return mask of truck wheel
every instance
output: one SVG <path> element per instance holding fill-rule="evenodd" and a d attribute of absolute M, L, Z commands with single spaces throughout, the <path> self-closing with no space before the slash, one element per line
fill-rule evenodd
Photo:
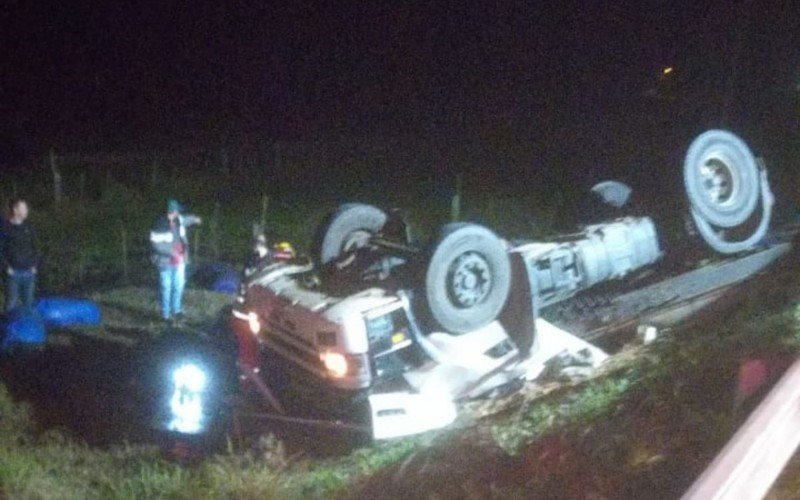
<path fill-rule="evenodd" d="M 721 130 L 710 130 L 700 135 L 691 143 L 684 161 L 684 180 L 688 198 L 691 205 L 703 219 L 716 226 L 723 228 L 732 228 L 745 222 L 754 213 L 760 194 L 759 172 L 754 156 L 744 141 L 729 131 Z"/>
<path fill-rule="evenodd" d="M 505 305 L 509 293 L 511 281 L 510 263 L 506 247 L 499 237 L 485 227 L 473 224 L 458 223 L 445 226 L 431 256 L 425 279 L 425 295 L 432 318 L 448 333 L 464 333 L 486 325 L 497 317 Z"/>
<path fill-rule="evenodd" d="M 343 254 L 366 245 L 370 236 L 380 231 L 387 222 L 387 214 L 373 205 L 351 203 L 342 205 L 331 214 L 320 229 L 319 246 L 319 262 L 324 265 L 337 259 Z"/>

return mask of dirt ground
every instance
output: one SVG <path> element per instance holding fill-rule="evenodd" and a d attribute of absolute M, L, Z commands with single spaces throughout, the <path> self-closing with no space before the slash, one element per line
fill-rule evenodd
<path fill-rule="evenodd" d="M 0 379 L 15 399 L 30 403 L 39 430 L 62 429 L 94 446 L 152 440 L 152 434 L 143 423 L 146 418 L 146 409 L 136 396 L 141 389 L 137 385 L 146 362 L 147 347 L 170 335 L 170 329 L 159 319 L 155 291 L 139 288 L 125 288 L 98 293 L 92 297 L 101 307 L 103 318 L 101 326 L 48 331 L 48 343 L 41 349 L 19 351 L 0 359 Z M 208 326 L 214 322 L 215 313 L 232 300 L 229 296 L 191 289 L 186 295 L 186 307 L 190 320 L 181 329 L 199 337 L 209 335 Z"/>

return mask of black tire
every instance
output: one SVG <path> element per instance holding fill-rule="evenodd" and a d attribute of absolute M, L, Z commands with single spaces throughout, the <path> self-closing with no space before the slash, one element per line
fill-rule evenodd
<path fill-rule="evenodd" d="M 319 236 L 319 262 L 324 265 L 335 261 L 346 251 L 363 246 L 365 237 L 379 232 L 387 222 L 387 214 L 375 206 L 364 204 L 351 203 L 342 205 L 328 217 L 326 221 L 320 229 Z"/>
<path fill-rule="evenodd" d="M 425 294 L 427 305 L 433 319 L 444 331 L 456 334 L 468 332 L 485 325 L 497 318 L 504 306 L 508 297 L 511 284 L 510 262 L 505 244 L 494 233 L 484 227 L 472 224 L 457 223 L 445 226 L 431 256 L 425 279 Z"/>
<path fill-rule="evenodd" d="M 690 203 L 700 216 L 711 224 L 724 228 L 731 228 L 742 224 L 753 214 L 760 196 L 760 187 L 758 167 L 751 151 L 744 141 L 731 132 L 723 130 L 710 130 L 698 136 L 691 144 L 687 152 L 684 163 L 684 178 L 687 195 Z"/>

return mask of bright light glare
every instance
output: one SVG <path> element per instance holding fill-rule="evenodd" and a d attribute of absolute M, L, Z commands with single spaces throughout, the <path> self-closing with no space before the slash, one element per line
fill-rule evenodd
<path fill-rule="evenodd" d="M 185 364 L 177 368 L 173 373 L 173 379 L 176 389 L 180 388 L 184 388 L 189 391 L 197 393 L 203 391 L 206 385 L 207 381 L 206 375 L 201 368 L 194 364 Z"/>
<path fill-rule="evenodd" d="M 168 430 L 188 434 L 193 434 L 202 430 L 203 407 L 201 398 L 199 394 L 183 395 L 177 390 L 170 401 L 170 408 L 172 412 L 172 418 L 170 422 L 167 426 Z"/>
<path fill-rule="evenodd" d="M 668 75 L 674 71 L 674 68 L 670 66 L 663 69 L 662 73 L 664 74 L 662 75 Z"/>
<path fill-rule="evenodd" d="M 207 377 L 200 367 L 194 364 L 185 364 L 175 369 L 172 375 L 174 385 L 173 394 L 170 400 L 171 420 L 168 425 L 168 430 L 190 434 L 202 431 L 203 410 L 202 393 L 207 383 Z"/>
<path fill-rule="evenodd" d="M 248 316 L 248 323 L 251 331 L 254 335 L 258 334 L 261 330 L 261 324 L 257 314 L 254 312 L 250 312 Z"/>
<path fill-rule="evenodd" d="M 343 354 L 334 352 L 325 352 L 320 355 L 320 357 L 325 367 L 331 375 L 337 378 L 343 377 L 347 374 L 348 368 L 347 360 Z"/>

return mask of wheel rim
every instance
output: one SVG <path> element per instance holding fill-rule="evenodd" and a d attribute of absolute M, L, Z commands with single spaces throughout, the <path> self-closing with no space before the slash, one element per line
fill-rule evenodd
<path fill-rule="evenodd" d="M 709 223 L 720 228 L 733 228 L 742 224 L 751 217 L 758 203 L 760 192 L 759 170 L 752 152 L 742 140 L 729 132 L 720 130 L 710 130 L 697 137 L 691 144 L 684 161 L 684 181 L 690 204 Z"/>
<path fill-rule="evenodd" d="M 701 185 L 706 197 L 713 203 L 721 207 L 723 207 L 735 202 L 739 186 L 738 177 L 727 161 L 723 158 L 714 156 L 708 159 L 700 168 Z"/>
<path fill-rule="evenodd" d="M 476 252 L 467 252 L 454 259 L 448 269 L 447 280 L 447 289 L 449 297 L 455 306 L 461 308 L 467 308 L 472 307 L 485 301 L 491 290 L 491 268 L 485 257 Z"/>
<path fill-rule="evenodd" d="M 366 246 L 372 233 L 364 230 L 357 230 L 348 234 L 344 240 L 341 249 L 341 255 L 346 256 L 345 258 L 341 259 L 337 262 L 337 266 L 341 269 L 350 265 L 355 261 L 357 250 Z"/>
<path fill-rule="evenodd" d="M 369 231 L 363 230 L 357 230 L 348 234 L 344 240 L 342 246 L 342 251 L 346 253 L 366 246 L 371 234 Z"/>

